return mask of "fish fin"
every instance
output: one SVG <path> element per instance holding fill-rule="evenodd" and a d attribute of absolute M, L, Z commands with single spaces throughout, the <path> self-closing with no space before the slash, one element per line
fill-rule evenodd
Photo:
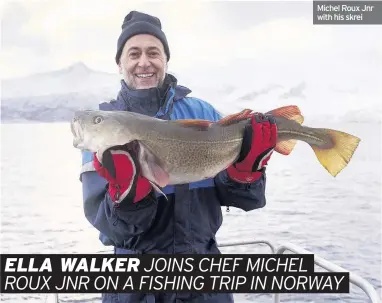
<path fill-rule="evenodd" d="M 293 139 L 289 139 L 291 140 L 281 141 L 277 142 L 275 149 L 278 153 L 285 155 L 289 155 L 291 153 L 295 146 L 297 142 L 297 140 Z"/>
<path fill-rule="evenodd" d="M 244 110 L 238 113 L 232 114 L 227 116 L 223 118 L 216 122 L 220 125 L 225 126 L 227 126 L 233 124 L 252 117 L 253 111 L 249 109 L 244 109 Z"/>
<path fill-rule="evenodd" d="M 160 186 L 160 187 L 164 187 L 168 184 L 169 180 L 169 176 L 168 172 L 164 168 L 164 166 L 158 157 L 151 152 L 148 148 L 141 143 L 139 143 L 139 162 L 141 170 L 142 176 L 143 176 L 153 183 Z"/>
<path fill-rule="evenodd" d="M 154 183 L 150 181 L 149 181 L 152 186 L 154 189 L 154 190 L 163 195 L 166 199 L 168 201 L 167 195 L 158 187 L 160 186 L 158 186 Z"/>
<path fill-rule="evenodd" d="M 169 180 L 169 176 L 168 174 L 161 166 L 154 162 L 148 162 L 148 170 L 146 171 L 143 170 L 143 175 L 149 180 L 156 183 L 157 184 L 161 187 L 165 187 L 168 184 Z"/>
<path fill-rule="evenodd" d="M 176 120 L 172 121 L 174 122 L 181 125 L 185 127 L 189 127 L 194 128 L 201 130 L 207 130 L 213 122 L 208 120 L 194 119 L 183 119 L 181 120 Z"/>
<path fill-rule="evenodd" d="M 287 119 L 295 121 L 301 125 L 303 123 L 304 119 L 298 107 L 293 105 L 289 105 L 291 106 L 286 106 L 275 109 L 268 112 L 267 113 L 277 116 L 283 117 Z"/>
<path fill-rule="evenodd" d="M 311 145 L 318 159 L 321 164 L 331 175 L 335 177 L 341 170 L 347 166 L 359 144 L 360 138 L 346 133 L 334 130 L 328 129 L 319 129 L 322 131 L 326 132 L 332 141 L 331 147 L 321 147 L 317 145 Z"/>

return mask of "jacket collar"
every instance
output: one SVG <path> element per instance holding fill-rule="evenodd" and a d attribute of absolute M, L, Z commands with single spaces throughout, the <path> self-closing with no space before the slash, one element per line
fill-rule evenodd
<path fill-rule="evenodd" d="M 167 74 L 164 83 L 161 88 L 155 88 L 136 90 L 128 88 L 124 80 L 121 80 L 121 88 L 114 103 L 119 110 L 126 110 L 160 118 L 166 118 L 171 113 L 173 102 L 185 97 L 192 91 L 184 86 L 177 85 L 177 80 L 172 74 Z"/>

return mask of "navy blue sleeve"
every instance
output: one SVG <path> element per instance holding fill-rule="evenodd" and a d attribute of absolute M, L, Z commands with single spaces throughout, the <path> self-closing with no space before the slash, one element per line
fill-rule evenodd
<path fill-rule="evenodd" d="M 135 204 L 130 201 L 124 200 L 117 206 L 112 202 L 107 190 L 107 184 L 106 180 L 97 174 L 92 167 L 92 155 L 84 151 L 83 156 L 83 164 L 80 179 L 82 183 L 84 212 L 87 219 L 101 233 L 100 238 L 104 245 L 112 245 L 118 247 L 124 247 L 124 243 L 133 237 L 140 235 L 148 229 L 153 221 L 157 210 L 157 201 L 154 195 L 150 195 L 144 199 Z"/>
<path fill-rule="evenodd" d="M 214 179 L 215 184 L 220 202 L 221 206 L 230 206 L 242 209 L 248 211 L 264 207 L 266 204 L 265 190 L 266 184 L 266 176 L 264 172 L 262 178 L 251 184 L 244 184 L 234 181 L 230 178 L 225 170 L 217 175 Z M 213 115 L 217 121 L 222 118 L 220 114 L 211 106 L 213 111 Z"/>

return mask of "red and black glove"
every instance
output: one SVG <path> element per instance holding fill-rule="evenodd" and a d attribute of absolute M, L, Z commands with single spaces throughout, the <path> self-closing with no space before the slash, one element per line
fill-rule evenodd
<path fill-rule="evenodd" d="M 241 150 L 238 160 L 233 164 L 227 168 L 227 172 L 230 178 L 239 183 L 253 183 L 261 177 L 265 170 L 267 164 L 274 150 L 277 140 L 277 128 L 275 118 L 271 115 L 264 115 L 260 113 L 256 113 L 252 116 L 251 123 L 246 126 L 244 133 Z"/>
<path fill-rule="evenodd" d="M 134 203 L 138 202 L 147 196 L 151 192 L 152 187 L 149 181 L 140 174 L 139 165 L 135 157 L 133 152 L 129 152 L 129 147 L 126 145 L 112 147 L 105 151 L 102 156 L 102 164 L 95 153 L 93 163 L 98 174 L 107 180 L 109 184 L 108 189 L 111 198 L 114 203 L 119 203 L 126 198 Z"/>

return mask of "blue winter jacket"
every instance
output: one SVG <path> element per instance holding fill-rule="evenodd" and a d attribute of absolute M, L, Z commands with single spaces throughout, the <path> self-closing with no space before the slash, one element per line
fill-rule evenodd
<path fill-rule="evenodd" d="M 114 207 L 107 190 L 107 182 L 95 172 L 92 160 L 92 154 L 88 152 L 83 152 L 83 157 L 81 175 L 85 216 L 93 226 L 100 231 L 100 239 L 103 244 L 114 246 L 115 253 L 148 254 L 158 253 L 181 254 L 194 253 L 198 254 L 211 253 L 220 253 L 217 247 L 215 236 L 222 223 L 222 206 L 235 207 L 248 211 L 264 207 L 266 202 L 265 197 L 265 176 L 253 184 L 243 184 L 232 181 L 224 170 L 214 178 L 193 183 L 166 187 L 162 190 L 167 195 L 168 201 L 160 194 L 154 193 L 141 201 L 135 204 L 130 201 L 122 201 L 119 208 Z M 167 82 L 165 90 L 154 89 L 139 91 L 128 89 L 125 83 L 121 81 L 122 86 L 117 98 L 107 103 L 100 104 L 99 109 L 104 110 L 125 110 L 137 112 L 163 119 L 203 119 L 216 121 L 221 118 L 218 112 L 208 103 L 199 99 L 187 96 L 191 91 L 187 88 L 178 85 L 174 76 L 167 75 Z M 178 294 L 105 294 L 102 302 L 223 302 L 233 302 L 231 294 Z"/>

